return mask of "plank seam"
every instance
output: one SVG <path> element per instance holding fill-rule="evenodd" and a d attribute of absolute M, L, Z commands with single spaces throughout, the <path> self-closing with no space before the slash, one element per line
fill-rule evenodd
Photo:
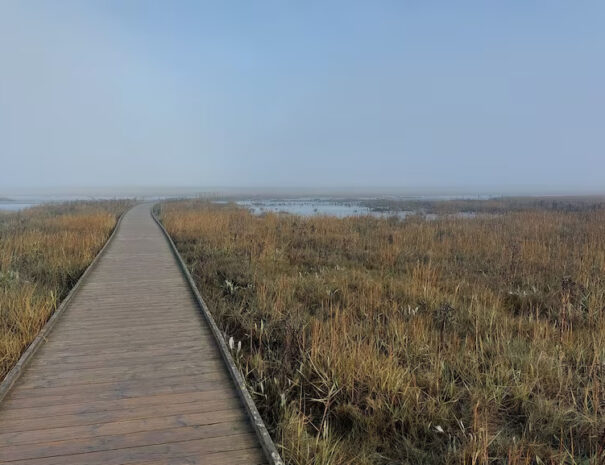
<path fill-rule="evenodd" d="M 174 242 L 157 216 L 154 211 L 155 204 L 150 210 L 150 214 L 163 233 L 170 246 L 171 250 L 181 269 L 197 302 L 199 308 L 203 316 L 210 328 L 216 341 L 222 357 L 234 382 L 236 390 L 251 420 L 252 425 L 261 445 L 263 451 L 270 465 L 284 465 L 284 464 L 268 431 L 246 386 L 244 379 L 232 357 L 222 333 L 213 318 L 195 283 Z"/>

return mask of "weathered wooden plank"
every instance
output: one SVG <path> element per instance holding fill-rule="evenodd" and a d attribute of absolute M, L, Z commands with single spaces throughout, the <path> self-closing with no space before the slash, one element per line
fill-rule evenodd
<path fill-rule="evenodd" d="M 70 403 L 80 399 L 90 399 L 93 395 L 95 400 L 103 400 L 118 399 L 172 393 L 180 393 L 198 391 L 215 390 L 217 385 L 223 390 L 225 385 L 229 385 L 229 379 L 226 373 L 220 372 L 214 372 L 205 374 L 176 376 L 158 377 L 148 380 L 139 380 L 123 381 L 119 383 L 101 380 L 96 383 L 48 388 L 21 389 L 9 395 L 6 402 L 19 401 L 20 405 L 35 406 L 54 404 Z M 0 418 L 0 429 L 2 424 Z"/>
<path fill-rule="evenodd" d="M 93 452 L 64 455 L 59 454 L 49 457 L 28 459 L 15 462 L 6 461 L 5 463 L 13 463 L 21 465 L 123 465 L 135 463 L 145 463 L 145 461 L 163 459 L 190 454 L 205 454 L 246 449 L 257 447 L 259 440 L 251 433 L 242 433 L 220 437 L 168 442 L 168 443 Z"/>
<path fill-rule="evenodd" d="M 62 342 L 56 339 L 48 339 L 54 343 L 49 350 L 53 350 L 75 354 L 85 353 L 87 351 L 100 351 L 108 350 L 115 351 L 115 349 L 123 353 L 130 351 L 129 349 L 135 350 L 141 346 L 153 346 L 158 347 L 166 345 L 178 345 L 173 339 L 160 339 L 155 342 L 150 336 L 142 339 L 130 339 L 126 341 L 112 341 L 112 345 L 104 344 L 102 340 L 95 343 L 74 343 Z M 211 341 L 210 337 L 202 336 L 184 336 L 179 339 L 178 344 L 195 344 Z"/>
<path fill-rule="evenodd" d="M 92 369 L 86 369 L 43 375 L 26 376 L 23 380 L 22 388 L 41 388 L 65 386 L 72 386 L 86 384 L 96 384 L 99 380 L 116 382 L 133 381 L 139 381 L 143 382 L 154 379 L 159 375 L 166 377 L 170 377 L 181 374 L 205 374 L 224 371 L 221 360 L 211 360 L 202 362 L 192 361 L 169 363 L 161 365 L 153 364 L 127 367 Z"/>
<path fill-rule="evenodd" d="M 51 428 L 42 430 L 31 430 L 7 433 L 0 433 L 0 439 L 4 445 L 3 447 L 13 445 L 60 441 L 66 438 L 79 439 L 101 436 L 173 428 L 184 426 L 209 425 L 226 421 L 247 419 L 239 407 L 234 403 L 234 407 L 230 409 L 197 413 L 190 413 L 188 405 L 178 405 L 175 410 L 178 414 L 166 416 L 160 416 L 156 411 L 153 416 L 109 422 Z"/>
<path fill-rule="evenodd" d="M 31 364 L 32 369 L 36 370 L 37 373 L 48 373 L 56 371 L 62 368 L 66 370 L 98 368 L 105 367 L 133 366 L 131 364 L 149 363 L 175 362 L 194 359 L 203 357 L 205 351 L 199 347 L 193 347 L 192 349 L 186 350 L 177 350 L 171 351 L 163 350 L 155 350 L 142 353 L 136 352 L 134 354 L 104 355 L 73 356 L 56 357 L 57 366 L 50 367 L 41 362 L 36 361 Z M 205 357 L 206 360 L 216 359 L 220 359 L 220 354 Z"/>
<path fill-rule="evenodd" d="M 59 455 L 68 455 L 161 444 L 199 439 L 222 437 L 252 432 L 251 427 L 247 422 L 237 421 L 214 422 L 208 425 L 179 426 L 177 421 L 174 427 L 166 429 L 154 429 L 147 431 L 141 431 L 133 432 L 123 431 L 116 434 L 102 435 L 85 438 L 73 438 L 22 445 L 16 445 L 0 447 L 0 462 L 5 462 L 37 458 L 51 457 Z"/>
<path fill-rule="evenodd" d="M 73 337 L 69 337 L 69 333 L 65 336 L 70 338 L 66 343 L 73 345 L 83 344 L 84 345 L 89 345 L 117 342 L 122 342 L 127 339 L 128 342 L 133 341 L 153 341 L 155 336 L 156 340 L 162 338 L 177 338 L 180 336 L 186 338 L 191 335 L 191 339 L 205 335 L 197 331 L 193 328 L 183 329 L 169 327 L 160 331 L 154 332 L 137 331 L 136 329 L 131 329 L 112 332 L 101 332 L 91 331 L 88 338 L 81 336 Z M 49 340 L 61 339 L 64 340 L 60 332 L 56 333 Z"/>
<path fill-rule="evenodd" d="M 18 419 L 20 418 L 7 419 L 0 432 L 1 433 L 11 433 L 29 431 L 47 431 L 53 429 L 71 426 L 92 425 L 138 419 L 175 415 L 175 414 L 216 412 L 237 409 L 241 412 L 241 407 L 237 402 L 237 397 L 226 399 L 217 394 L 217 400 L 210 400 L 203 404 L 196 403 L 172 404 L 157 406 L 148 406 L 128 408 L 121 411 L 115 410 L 105 410 L 89 413 L 85 412 L 63 415 L 55 415 L 50 417 Z"/>
<path fill-rule="evenodd" d="M 49 416 L 64 415 L 82 413 L 91 413 L 99 411 L 121 410 L 123 409 L 143 406 L 150 407 L 156 405 L 160 405 L 165 406 L 186 403 L 207 403 L 216 399 L 217 394 L 213 391 L 196 391 L 192 392 L 173 394 L 164 394 L 152 396 L 145 396 L 113 400 L 90 401 L 64 404 L 54 404 L 45 406 L 29 407 L 22 407 L 7 402 L 3 411 L 3 420 L 12 419 L 39 418 Z M 221 399 L 226 397 L 221 394 Z M 232 398 L 236 398 L 235 393 Z"/>
<path fill-rule="evenodd" d="M 133 343 L 129 345 L 127 341 L 124 345 L 100 346 L 102 347 L 88 348 L 84 347 L 76 351 L 71 348 L 54 347 L 48 344 L 39 350 L 40 354 L 51 355 L 59 357 L 65 356 L 80 357 L 85 357 L 91 355 L 111 355 L 129 353 L 123 348 L 128 347 L 130 353 L 139 353 L 156 349 L 163 350 L 178 350 L 184 348 L 206 348 L 215 347 L 211 339 L 195 338 L 186 340 L 172 341 L 145 342 L 140 344 Z"/>
<path fill-rule="evenodd" d="M 261 448 L 253 448 L 243 450 L 223 452 L 208 454 L 179 457 L 175 457 L 143 462 L 139 462 L 131 465 L 140 465 L 143 463 L 146 465 L 206 465 L 263 465 L 267 463 Z"/>

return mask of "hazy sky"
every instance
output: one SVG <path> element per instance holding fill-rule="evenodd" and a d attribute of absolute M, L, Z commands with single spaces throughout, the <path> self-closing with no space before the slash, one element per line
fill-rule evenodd
<path fill-rule="evenodd" d="M 0 0 L 0 191 L 17 186 L 195 185 L 204 186 L 390 186 L 403 188 L 449 186 L 488 190 L 507 187 L 605 190 L 605 1 L 377 1 L 355 2 L 222 1 L 52 1 Z"/>

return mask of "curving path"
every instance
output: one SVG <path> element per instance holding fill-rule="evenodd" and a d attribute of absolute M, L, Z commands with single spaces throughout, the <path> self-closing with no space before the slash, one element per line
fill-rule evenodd
<path fill-rule="evenodd" d="M 261 464 L 267 461 L 210 330 L 200 314 L 192 293 L 163 234 L 150 215 L 150 206 L 143 204 L 135 207 L 125 215 L 113 240 L 58 321 L 44 345 L 38 350 L 20 378 L 0 405 L 0 463 L 41 465 L 204 464 Z"/>

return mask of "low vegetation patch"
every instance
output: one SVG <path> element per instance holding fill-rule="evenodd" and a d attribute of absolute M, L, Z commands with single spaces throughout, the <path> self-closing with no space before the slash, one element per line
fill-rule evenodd
<path fill-rule="evenodd" d="M 605 210 L 600 207 L 569 210 L 531 208 L 472 218 L 444 217 L 433 221 L 414 216 L 405 220 L 358 217 L 344 219 L 267 214 L 259 217 L 233 205 L 218 205 L 197 201 L 163 202 L 159 214 L 192 273 L 218 323 L 226 335 L 263 416 L 288 464 L 596 464 L 605 458 Z"/>
<path fill-rule="evenodd" d="M 436 214 L 454 214 L 458 213 L 497 214 L 516 212 L 543 211 L 566 212 L 586 212 L 605 209 L 605 199 L 601 197 L 566 197 L 552 196 L 550 197 L 497 197 L 484 200 L 476 199 L 459 199 L 447 201 L 424 200 L 412 199 L 408 200 L 386 199 L 375 199 L 361 200 L 361 204 L 375 211 L 412 211 Z"/>
<path fill-rule="evenodd" d="M 50 316 L 103 246 L 115 226 L 117 219 L 131 204 L 126 201 L 103 201 L 99 202 L 73 202 L 61 204 L 49 204 L 27 209 L 21 212 L 0 214 L 0 380 L 4 377 L 33 340 Z"/>

